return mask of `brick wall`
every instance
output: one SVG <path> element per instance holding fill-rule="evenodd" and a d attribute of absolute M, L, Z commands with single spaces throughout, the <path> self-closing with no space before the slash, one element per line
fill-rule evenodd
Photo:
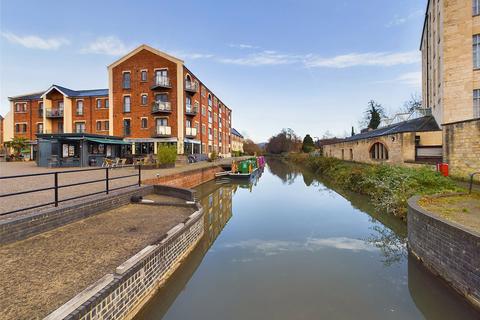
<path fill-rule="evenodd" d="M 8 243 L 21 240 L 32 236 L 84 218 L 109 210 L 128 204 L 132 195 L 145 195 L 153 192 L 153 186 L 142 186 L 127 190 L 112 192 L 111 194 L 98 196 L 90 200 L 83 199 L 73 204 L 69 204 L 56 208 L 52 208 L 26 215 L 21 216 L 0 222 L 0 244 Z"/>
<path fill-rule="evenodd" d="M 190 216 L 187 221 L 172 228 L 159 243 L 148 246 L 117 268 L 115 273 L 107 275 L 69 301 L 44 319 L 48 320 L 57 319 L 128 319 L 133 317 L 156 291 L 170 276 L 179 266 L 182 260 L 192 251 L 203 236 L 204 228 L 203 210 L 199 206 L 197 211 Z"/>
<path fill-rule="evenodd" d="M 427 268 L 444 279 L 457 291 L 464 296 L 475 306 L 480 308 L 480 234 L 465 229 L 461 226 L 438 217 L 424 210 L 417 205 L 418 197 L 413 197 L 408 202 L 408 238 L 409 250 L 419 259 L 425 264 Z"/>
<path fill-rule="evenodd" d="M 108 135 L 109 131 L 105 127 L 105 121 L 109 121 L 109 115 L 108 108 L 106 108 L 106 100 L 109 98 L 106 96 L 100 96 L 96 97 L 90 96 L 91 97 L 75 98 L 72 99 L 72 128 L 75 133 L 75 122 L 85 122 L 85 126 L 86 132 L 90 133 Z M 83 114 L 81 115 L 77 114 L 77 105 L 78 101 L 83 101 Z M 98 120 L 102 121 L 101 130 L 97 130 L 97 126 L 96 121 Z M 97 102 L 99 99 L 101 102 L 101 108 L 97 108 Z"/>
<path fill-rule="evenodd" d="M 193 170 L 160 177 L 159 178 L 149 179 L 142 181 L 145 184 L 164 185 L 169 186 L 173 186 L 181 188 L 192 188 L 197 186 L 208 181 L 215 179 L 215 173 L 223 171 L 222 167 L 216 166 L 215 167 L 203 168 Z"/>
<path fill-rule="evenodd" d="M 452 175 L 465 178 L 472 172 L 480 171 L 480 119 L 475 119 L 473 120 L 443 125 L 444 145 L 444 161 L 448 163 L 450 172 Z"/>

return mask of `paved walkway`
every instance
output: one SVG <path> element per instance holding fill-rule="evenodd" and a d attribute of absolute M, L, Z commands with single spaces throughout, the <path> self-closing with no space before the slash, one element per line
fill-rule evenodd
<path fill-rule="evenodd" d="M 29 174 L 64 172 L 59 174 L 59 186 L 75 183 L 97 180 L 105 178 L 105 170 L 96 170 L 92 171 L 87 168 L 71 173 L 65 172 L 76 168 L 47 168 L 37 167 L 35 162 L 0 162 L 0 177 Z M 54 174 L 29 177 L 8 179 L 0 179 L 0 194 L 12 193 L 35 189 L 53 187 L 54 185 Z M 54 201 L 54 190 L 47 190 L 38 192 L 0 198 L 0 213 L 12 211 L 19 208 L 26 207 L 48 203 Z M 164 169 L 160 169 L 142 170 L 142 180 L 184 172 L 200 168 L 206 168 L 230 163 L 235 158 L 229 158 L 211 162 L 202 162 L 191 164 L 179 165 L 174 168 Z M 59 189 L 59 200 L 91 193 L 97 193 L 105 191 L 105 181 L 64 188 Z M 109 177 L 112 178 L 139 173 L 137 169 L 130 167 L 128 168 L 116 168 L 109 171 Z M 138 177 L 131 177 L 110 181 L 109 189 L 134 184 L 138 182 Z M 0 215 L 0 219 L 7 217 Z"/>

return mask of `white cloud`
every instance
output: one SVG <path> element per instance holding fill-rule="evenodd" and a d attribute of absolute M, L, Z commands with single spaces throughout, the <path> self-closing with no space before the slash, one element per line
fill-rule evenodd
<path fill-rule="evenodd" d="M 421 87 L 422 74 L 419 70 L 419 72 L 411 72 L 400 75 L 400 76 L 394 81 L 403 83 L 413 87 Z"/>
<path fill-rule="evenodd" d="M 44 50 L 55 50 L 59 49 L 62 45 L 67 45 L 71 42 L 64 38 L 44 38 L 34 35 L 20 36 L 10 32 L 2 32 L 1 35 L 10 42 L 12 43 L 21 45 L 27 48 L 39 49 Z"/>
<path fill-rule="evenodd" d="M 420 60 L 420 54 L 416 51 L 410 51 L 406 52 L 393 53 L 385 52 L 355 53 L 340 55 L 328 58 L 320 57 L 312 55 L 307 56 L 304 61 L 306 67 L 313 68 L 318 67 L 339 68 L 343 68 L 359 66 L 392 66 L 397 65 L 418 63 Z"/>
<path fill-rule="evenodd" d="M 396 15 L 390 22 L 388 22 L 386 26 L 389 27 L 393 27 L 405 24 L 407 22 L 415 18 L 423 15 L 424 13 L 424 11 L 420 9 L 411 13 L 406 16 L 400 16 Z"/>
<path fill-rule="evenodd" d="M 101 54 L 115 56 L 123 55 L 127 53 L 133 49 L 133 46 L 128 46 L 121 40 L 115 36 L 108 36 L 104 37 L 99 37 L 94 41 L 89 44 L 81 50 L 82 53 L 86 53 Z"/>
<path fill-rule="evenodd" d="M 174 56 L 184 60 L 190 60 L 205 59 L 209 59 L 214 57 L 214 55 L 213 54 L 203 53 L 188 52 L 178 51 L 173 51 L 170 53 Z"/>
<path fill-rule="evenodd" d="M 254 49 L 259 48 L 258 46 L 254 46 L 254 45 L 239 43 L 241 44 L 229 44 L 229 47 L 233 48 L 246 49 Z"/>
<path fill-rule="evenodd" d="M 257 53 L 253 53 L 248 55 L 244 57 L 236 58 L 222 58 L 218 60 L 221 62 L 227 64 L 232 64 L 248 66 L 253 66 L 276 65 L 282 65 L 295 63 L 301 61 L 301 57 L 292 55 L 277 53 L 279 52 L 269 50 L 265 50 Z"/>

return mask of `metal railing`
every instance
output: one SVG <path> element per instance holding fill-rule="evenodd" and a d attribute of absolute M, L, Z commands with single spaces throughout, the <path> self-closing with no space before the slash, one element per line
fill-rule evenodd
<path fill-rule="evenodd" d="M 186 80 L 185 83 L 185 90 L 188 91 L 192 92 L 194 93 L 198 91 L 198 83 L 191 81 Z"/>
<path fill-rule="evenodd" d="M 53 201 L 37 205 L 22 208 L 0 213 L 0 216 L 28 210 L 53 205 L 58 208 L 58 204 L 66 201 L 78 199 L 103 193 L 110 194 L 108 192 L 135 186 L 141 186 L 141 165 L 138 165 L 138 171 L 134 174 L 125 175 L 113 177 L 109 177 L 109 171 L 113 168 L 104 168 L 82 169 L 40 173 L 0 177 L 0 183 L 4 184 L 8 183 L 9 179 L 16 179 L 29 177 L 48 176 L 53 176 L 54 178 L 53 186 L 3 194 L 0 194 L 0 199 L 3 198 L 51 190 L 53 191 Z M 94 192 L 66 198 L 64 199 L 59 199 L 59 189 L 95 183 L 99 183 L 100 182 L 105 182 L 105 190 Z M 105 173 L 105 177 L 101 179 L 97 179 L 80 182 L 59 185 L 59 176 L 63 174 L 82 172 L 101 171 L 102 169 Z M 119 179 L 129 178 L 131 177 L 138 177 L 138 182 L 120 187 L 110 188 L 110 182 Z M 121 168 L 135 168 L 135 165 L 125 165 Z"/>
<path fill-rule="evenodd" d="M 152 113 L 161 112 L 170 112 L 172 111 L 171 107 L 171 103 L 169 102 L 158 101 L 154 101 L 152 104 Z"/>
<path fill-rule="evenodd" d="M 187 104 L 185 109 L 185 113 L 188 115 L 196 115 L 198 112 L 198 106 L 193 105 L 195 106 L 189 105 Z"/>
<path fill-rule="evenodd" d="M 188 136 L 192 137 L 197 135 L 197 129 L 194 127 L 186 127 L 186 136 Z"/>
<path fill-rule="evenodd" d="M 64 115 L 64 109 L 58 108 L 50 108 L 45 110 L 46 112 L 46 117 L 63 117 Z"/>
<path fill-rule="evenodd" d="M 475 172 L 470 174 L 469 192 L 470 195 L 472 192 L 473 186 L 474 176 L 476 175 L 480 175 L 480 170 L 479 172 Z"/>
<path fill-rule="evenodd" d="M 158 87 L 167 88 L 171 88 L 171 83 L 169 77 L 165 76 L 159 76 L 155 75 L 153 78 L 153 81 L 152 88 Z"/>
<path fill-rule="evenodd" d="M 158 126 L 154 127 L 154 136 L 161 136 L 166 137 L 171 135 L 171 127 L 169 126 Z"/>

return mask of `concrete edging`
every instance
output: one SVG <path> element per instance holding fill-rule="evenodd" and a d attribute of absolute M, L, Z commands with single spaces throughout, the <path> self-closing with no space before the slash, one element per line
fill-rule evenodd
<path fill-rule="evenodd" d="M 475 307 L 480 310 L 480 233 L 467 229 L 459 224 L 444 219 L 420 207 L 418 203 L 420 196 L 414 196 L 408 200 L 408 213 L 407 217 L 408 221 L 408 247 L 410 252 L 426 266 L 429 270 L 443 279 L 453 288 L 463 296 Z"/>

